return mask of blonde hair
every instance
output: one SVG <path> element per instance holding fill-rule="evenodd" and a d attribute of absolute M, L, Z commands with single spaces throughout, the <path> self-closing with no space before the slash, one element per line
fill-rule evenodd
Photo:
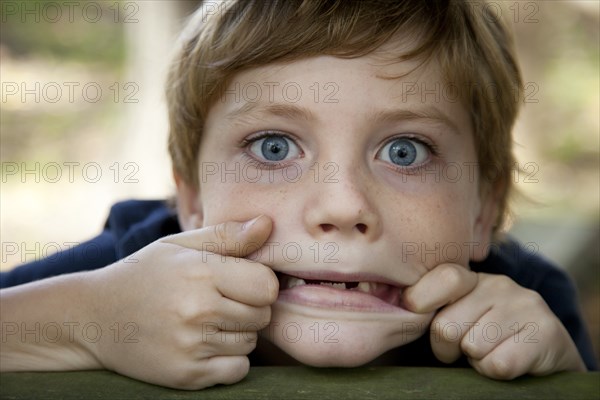
<path fill-rule="evenodd" d="M 179 47 L 170 70 L 166 87 L 170 122 L 169 149 L 175 172 L 191 187 L 198 188 L 198 158 L 204 123 L 210 108 L 221 95 L 234 75 L 245 70 L 277 62 L 287 62 L 318 55 L 330 55 L 347 58 L 359 57 L 373 52 L 386 43 L 397 39 L 402 35 L 416 38 L 416 47 L 403 54 L 398 54 L 397 60 L 418 59 L 424 61 L 434 59 L 439 62 L 445 80 L 460 88 L 460 100 L 470 112 L 482 186 L 486 191 L 494 187 L 499 207 L 496 227 L 500 226 L 507 211 L 507 200 L 512 187 L 511 176 L 515 163 L 512 151 L 512 130 L 522 98 L 522 80 L 513 49 L 512 39 L 502 20 L 493 13 L 484 13 L 486 3 L 454 0 L 439 1 L 407 0 L 403 1 L 369 0 L 239 0 L 239 1 L 207 1 L 194 13 L 180 36 Z M 490 98 L 490 87 L 495 95 Z"/>

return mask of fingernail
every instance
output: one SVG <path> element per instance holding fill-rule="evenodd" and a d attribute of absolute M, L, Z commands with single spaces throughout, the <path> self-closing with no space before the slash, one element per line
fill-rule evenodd
<path fill-rule="evenodd" d="M 258 216 L 253 219 L 246 222 L 242 225 L 242 230 L 246 230 L 251 229 L 251 228 L 256 222 L 258 220 L 263 216 L 261 215 Z"/>

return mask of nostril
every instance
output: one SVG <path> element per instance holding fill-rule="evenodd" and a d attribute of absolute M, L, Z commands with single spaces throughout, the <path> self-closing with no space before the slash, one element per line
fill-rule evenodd
<path fill-rule="evenodd" d="M 367 226 L 365 224 L 361 223 L 360 223 L 356 225 L 356 227 L 359 231 L 360 233 L 365 234 L 367 230 Z"/>
<path fill-rule="evenodd" d="M 334 229 L 334 225 L 330 224 L 322 224 L 320 225 L 321 229 L 325 232 L 328 232 Z"/>

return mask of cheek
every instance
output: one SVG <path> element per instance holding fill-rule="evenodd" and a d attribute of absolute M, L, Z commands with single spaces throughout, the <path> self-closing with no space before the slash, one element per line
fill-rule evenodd
<path fill-rule="evenodd" d="M 245 221 L 262 214 L 266 215 L 277 221 L 289 214 L 288 209 L 292 207 L 299 207 L 292 202 L 285 187 L 276 188 L 271 186 L 247 182 L 229 182 L 218 180 L 209 180 L 200 187 L 200 200 L 203 217 L 203 226 L 209 226 L 228 221 Z"/>
<path fill-rule="evenodd" d="M 397 238 L 401 243 L 396 248 L 397 256 L 413 265 L 422 265 L 428 270 L 444 262 L 451 262 L 466 266 L 471 258 L 473 234 L 474 209 L 476 205 L 470 194 L 473 190 L 468 187 L 461 186 L 460 191 L 457 185 L 437 185 L 435 194 L 427 194 L 411 197 L 405 197 L 402 202 L 397 202 L 397 207 L 392 213 L 398 216 L 395 223 L 388 224 L 389 231 L 389 237 Z"/>

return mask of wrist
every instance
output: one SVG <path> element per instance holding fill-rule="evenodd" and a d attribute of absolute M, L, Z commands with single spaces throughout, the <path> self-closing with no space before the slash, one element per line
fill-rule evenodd
<path fill-rule="evenodd" d="M 3 340 L 1 354 L 3 371 L 51 371 L 81 369 L 94 369 L 100 367 L 96 357 L 82 336 L 80 329 L 86 310 L 86 297 L 89 291 L 86 287 L 84 274 L 71 274 L 30 283 L 1 291 L 0 296 L 2 307 L 2 316 Z"/>

